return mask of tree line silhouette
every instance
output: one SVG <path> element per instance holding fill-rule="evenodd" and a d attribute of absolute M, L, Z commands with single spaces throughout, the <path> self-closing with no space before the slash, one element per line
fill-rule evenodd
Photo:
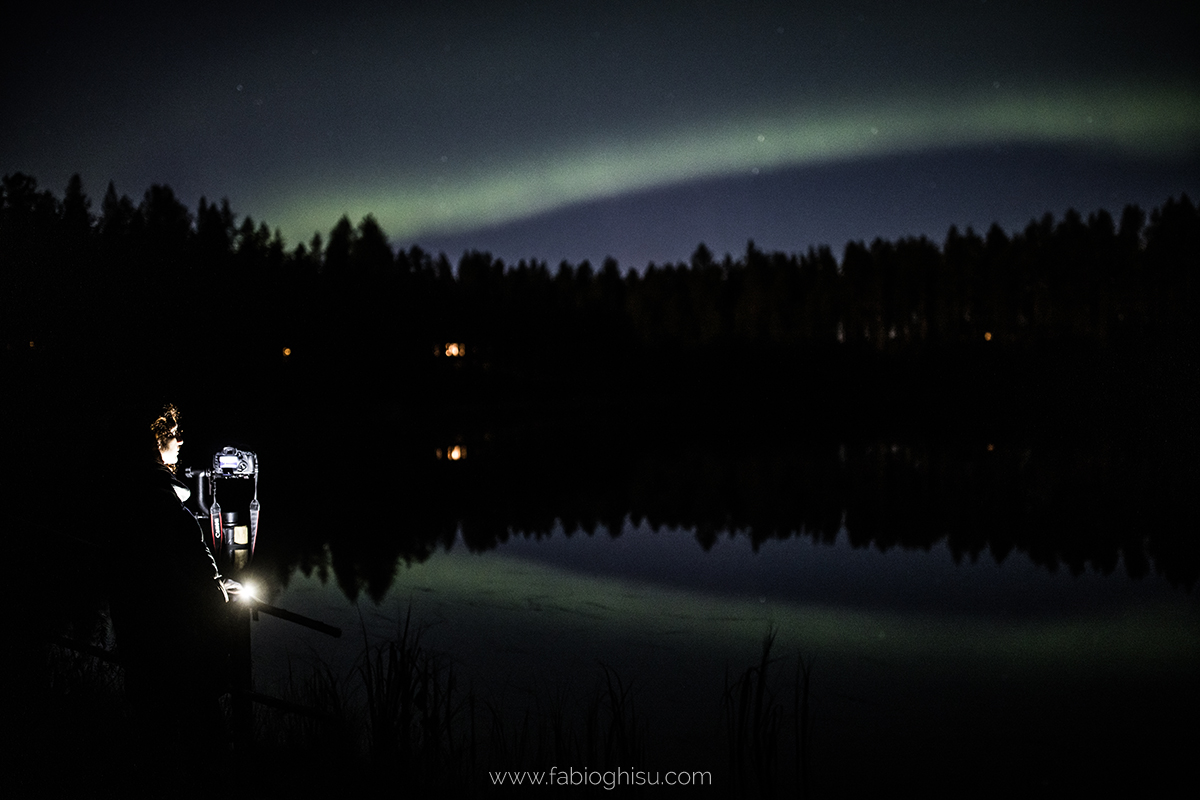
<path fill-rule="evenodd" d="M 1108 212 L 1047 214 L 1011 235 L 994 223 L 985 234 L 951 227 L 942 244 L 923 237 L 846 243 L 839 259 L 827 245 L 796 254 L 762 251 L 751 240 L 743 253 L 718 258 L 702 243 L 687 261 L 623 270 L 612 257 L 599 264 L 521 260 L 512 265 L 481 251 L 464 252 L 456 265 L 417 246 L 396 250 L 371 214 L 355 225 L 344 215 L 326 235 L 289 248 L 278 230 L 202 197 L 194 214 L 164 185 L 151 186 L 137 205 L 109 184 L 97 214 L 75 175 L 60 200 L 26 174 L 6 175 L 0 194 L 0 255 L 3 259 L 2 312 L 5 349 L 10 358 L 43 352 L 83 355 L 100 363 L 171 358 L 198 366 L 216 364 L 354 373 L 361 382 L 374 375 L 423 374 L 434 343 L 465 342 L 468 373 L 506 377 L 507 386 L 561 384 L 597 390 L 625 378 L 666 382 L 688 376 L 748 378 L 797 373 L 813 387 L 847 379 L 857 367 L 889 365 L 927 381 L 920 364 L 965 367 L 977 359 L 1028 361 L 1067 348 L 1075 355 L 1123 347 L 1139 352 L 1186 347 L 1196 295 L 1195 257 L 1200 250 L 1200 213 L 1186 194 L 1148 212 L 1128 205 L 1117 220 Z"/>

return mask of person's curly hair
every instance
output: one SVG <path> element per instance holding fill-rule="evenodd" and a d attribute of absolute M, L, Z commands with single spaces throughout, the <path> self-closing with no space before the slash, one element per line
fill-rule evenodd
<path fill-rule="evenodd" d="M 167 403 L 162 408 L 157 417 L 151 424 L 151 431 L 154 437 L 155 451 L 154 456 L 158 463 L 162 464 L 161 451 L 166 448 L 172 437 L 172 431 L 176 430 L 180 423 L 181 414 L 178 408 L 172 403 Z M 162 465 L 171 471 L 175 472 L 177 465 Z"/>

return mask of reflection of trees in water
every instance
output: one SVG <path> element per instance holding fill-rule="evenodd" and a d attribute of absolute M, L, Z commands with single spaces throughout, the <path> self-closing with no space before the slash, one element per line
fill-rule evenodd
<path fill-rule="evenodd" d="M 769 540 L 801 536 L 832 544 L 843 528 L 854 547 L 927 549 L 944 540 L 956 559 L 995 558 L 999 563 L 1016 550 L 1046 568 L 1111 573 L 1120 566 L 1135 579 L 1156 571 L 1176 584 L 1193 585 L 1198 565 L 1191 539 L 1170 524 L 1183 502 L 1153 462 L 1119 459 L 1118 450 L 1102 443 L 1068 446 L 1018 439 L 993 441 L 829 441 L 749 434 L 701 439 L 637 424 L 619 429 L 546 426 L 472 441 L 468 460 L 452 464 L 432 458 L 433 448 L 411 442 L 417 456 L 394 471 L 325 488 L 331 507 L 335 498 L 356 498 L 358 524 L 320 528 L 298 523 L 305 536 L 278 540 L 276 554 L 310 572 L 311 553 L 329 541 L 330 568 L 347 595 L 382 598 L 393 580 L 395 564 L 425 561 L 436 549 L 452 547 L 458 530 L 471 551 L 493 549 L 512 537 L 541 538 L 553 535 L 621 535 L 627 521 L 652 528 L 694 529 L 698 546 L 708 550 L 723 536 L 743 537 L 754 550 Z M 291 502 L 277 496 L 277 507 Z"/>

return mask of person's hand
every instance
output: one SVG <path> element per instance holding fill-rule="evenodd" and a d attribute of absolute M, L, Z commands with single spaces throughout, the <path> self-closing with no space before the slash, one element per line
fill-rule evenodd
<path fill-rule="evenodd" d="M 219 582 L 227 602 L 231 599 L 236 597 L 242 592 L 243 588 L 242 584 L 231 579 L 221 578 Z"/>

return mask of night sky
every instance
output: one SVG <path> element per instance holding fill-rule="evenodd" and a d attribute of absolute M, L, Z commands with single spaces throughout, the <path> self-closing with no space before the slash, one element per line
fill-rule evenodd
<path fill-rule="evenodd" d="M 508 2 L 197 4 L 175 9 L 136 2 L 69 13 L 53 3 L 26 7 L 26 22 L 10 18 L 4 50 L 0 173 L 26 172 L 60 196 L 71 173 L 79 172 L 96 211 L 109 181 L 137 201 L 152 183 L 167 183 L 193 211 L 200 197 L 229 199 L 235 212 L 280 228 L 289 247 L 329 231 L 343 213 L 355 222 L 372 212 L 396 246 L 417 245 L 452 256 L 473 247 L 501 257 L 598 262 L 612 254 L 624 268 L 686 259 L 702 240 L 717 254 L 742 252 L 750 238 L 762 249 L 799 252 L 816 245 L 924 234 L 940 242 L 950 225 L 1018 229 L 1046 212 L 1159 205 L 1169 196 L 1200 196 L 1200 30 L 1183 2 L 1146 2 L 709 2 Z"/>

